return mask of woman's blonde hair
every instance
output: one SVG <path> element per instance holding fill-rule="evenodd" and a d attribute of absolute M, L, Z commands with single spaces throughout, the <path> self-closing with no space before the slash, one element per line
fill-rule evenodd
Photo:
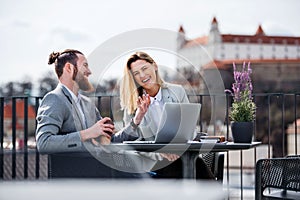
<path fill-rule="evenodd" d="M 147 53 L 143 52 L 137 52 L 132 55 L 131 55 L 127 61 L 125 68 L 124 67 L 123 77 L 120 84 L 120 100 L 121 108 L 127 110 L 128 114 L 134 114 L 134 113 L 137 108 L 137 104 L 138 96 L 142 96 L 143 94 L 143 88 L 139 85 L 135 81 L 131 71 L 131 64 L 138 60 L 143 60 L 151 64 L 156 65 L 157 65 L 155 62 Z M 157 84 L 162 85 L 163 81 L 161 77 L 159 75 L 158 71 L 156 71 Z"/>

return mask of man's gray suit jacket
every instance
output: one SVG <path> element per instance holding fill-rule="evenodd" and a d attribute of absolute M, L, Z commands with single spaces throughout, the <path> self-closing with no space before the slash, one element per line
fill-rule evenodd
<path fill-rule="evenodd" d="M 36 134 L 37 148 L 42 153 L 63 152 L 67 152 L 74 151 L 72 152 L 85 151 L 86 149 L 81 141 L 80 131 L 92 126 L 99 120 L 102 118 L 98 110 L 93 102 L 89 98 L 82 95 L 81 100 L 84 114 L 86 119 L 86 123 L 82 118 L 74 100 L 69 92 L 62 84 L 58 84 L 58 86 L 52 91 L 45 95 L 40 104 L 37 115 L 37 125 Z M 129 125 L 128 125 L 118 133 L 114 135 L 112 139 L 113 142 L 121 142 L 125 140 L 133 140 L 137 138 L 137 132 Z"/>

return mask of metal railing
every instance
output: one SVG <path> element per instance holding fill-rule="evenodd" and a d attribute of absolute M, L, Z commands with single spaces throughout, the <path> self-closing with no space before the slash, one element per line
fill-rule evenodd
<path fill-rule="evenodd" d="M 5 180 L 14 179 L 47 179 L 47 157 L 39 154 L 36 150 L 34 145 L 30 146 L 28 145 L 30 141 L 34 140 L 34 131 L 29 132 L 29 128 L 35 131 L 36 124 L 35 120 L 28 117 L 28 108 L 31 106 L 36 114 L 39 104 L 42 97 L 20 96 L 20 97 L 15 96 L 13 97 L 0 97 L 0 179 Z M 254 100 L 257 105 L 257 114 L 255 122 L 254 137 L 254 141 L 260 141 L 268 147 L 266 158 L 275 157 L 283 157 L 292 152 L 287 152 L 287 145 L 293 145 L 293 150 L 292 154 L 298 155 L 298 139 L 297 120 L 299 118 L 300 93 L 287 94 L 285 93 L 264 93 L 260 94 L 254 94 Z M 231 140 L 229 114 L 232 97 L 227 94 L 198 94 L 189 96 L 190 101 L 201 103 L 202 107 L 199 118 L 199 131 L 207 132 L 212 135 L 224 135 L 227 140 Z M 100 95 L 93 97 L 102 116 L 109 116 L 115 121 L 122 121 L 122 113 L 119 107 L 119 97 L 116 95 Z M 255 166 L 243 167 L 244 155 L 241 150 L 239 155 L 240 163 L 240 167 L 230 166 L 231 164 L 229 152 L 226 152 L 227 158 L 225 162 L 226 178 L 223 182 L 229 184 L 230 170 L 237 168 L 240 172 L 240 182 L 239 186 L 241 190 L 240 195 L 243 199 L 243 176 L 244 170 L 255 170 Z M 290 122 L 294 123 L 294 144 L 287 144 L 287 126 Z M 253 161 L 255 164 L 258 158 L 256 149 L 254 149 Z M 23 102 L 22 114 L 20 112 L 18 102 Z M 225 103 L 221 105 L 219 103 L 221 97 Z M 11 116 L 5 112 L 11 111 Z M 34 124 L 28 122 L 34 120 Z"/>

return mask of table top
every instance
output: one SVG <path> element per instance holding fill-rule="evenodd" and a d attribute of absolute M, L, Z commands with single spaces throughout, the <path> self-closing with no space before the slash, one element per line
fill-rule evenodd
<path fill-rule="evenodd" d="M 139 143 L 124 144 L 124 143 L 111 144 L 110 146 L 113 146 L 121 149 L 128 150 L 134 150 L 150 152 L 154 151 L 161 152 L 171 152 L 184 151 L 189 150 L 187 151 L 208 152 L 219 152 L 233 150 L 245 150 L 256 147 L 257 146 L 261 144 L 261 142 L 243 143 L 224 142 L 220 143 L 195 142 L 190 142 L 192 143 L 181 143 L 163 144 L 159 144 L 147 143 L 143 144 Z"/>
<path fill-rule="evenodd" d="M 261 142 L 244 143 L 224 142 L 218 143 L 198 142 L 194 142 L 188 143 L 173 143 L 165 144 L 159 143 L 161 144 L 147 143 L 112 143 L 108 145 L 99 146 L 94 149 L 90 149 L 89 152 L 94 152 L 92 151 L 98 152 L 98 150 L 102 152 L 111 152 L 130 151 L 150 152 L 165 153 L 177 153 L 181 154 L 185 152 L 207 153 L 210 152 L 224 152 L 236 150 L 245 150 L 253 148 L 259 146 Z M 85 151 L 83 152 L 67 152 L 69 154 L 75 153 L 77 157 L 79 155 L 83 156 L 91 156 Z M 62 152 L 64 155 L 66 152 Z"/>

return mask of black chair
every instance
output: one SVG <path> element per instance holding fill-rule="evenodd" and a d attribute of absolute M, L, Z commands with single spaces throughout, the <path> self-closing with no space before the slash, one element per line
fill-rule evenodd
<path fill-rule="evenodd" d="M 200 157 L 195 160 L 196 179 L 201 180 L 205 179 L 208 180 L 216 180 L 220 182 L 224 181 L 223 180 L 224 160 L 224 153 L 217 153 L 211 152 L 209 153 L 202 154 L 202 155 L 201 159 Z M 164 159 L 160 164 L 155 167 L 153 178 L 170 178 L 181 179 L 183 178 L 182 167 L 183 164 L 181 159 L 176 160 L 175 162 L 171 162 Z M 164 166 L 166 167 L 161 168 L 159 167 Z"/>
<path fill-rule="evenodd" d="M 224 170 L 224 153 L 222 152 L 215 152 L 217 153 L 209 152 L 211 153 L 206 153 L 202 155 L 202 158 L 208 168 L 212 173 L 212 175 L 214 178 L 216 180 L 220 182 L 224 181 L 223 180 Z M 196 174 L 199 174 L 202 169 L 199 169 L 199 166 L 196 166 L 196 170 L 197 170 Z M 201 178 L 200 176 L 199 178 Z"/>
<path fill-rule="evenodd" d="M 134 171 L 135 164 L 134 164 L 132 159 L 125 155 L 116 153 L 108 153 L 102 152 L 101 155 L 105 164 L 104 164 L 88 152 L 72 152 L 68 153 L 54 153 L 48 155 L 48 178 L 52 179 L 55 178 L 118 178 L 144 178 L 146 174 L 140 173 L 131 173 L 131 171 Z M 108 163 L 111 163 L 115 166 L 113 168 L 109 167 Z"/>
<path fill-rule="evenodd" d="M 285 158 L 280 158 L 262 159 L 258 160 L 256 164 L 255 187 L 255 200 L 270 199 L 300 199 L 300 157 L 287 157 Z"/>

